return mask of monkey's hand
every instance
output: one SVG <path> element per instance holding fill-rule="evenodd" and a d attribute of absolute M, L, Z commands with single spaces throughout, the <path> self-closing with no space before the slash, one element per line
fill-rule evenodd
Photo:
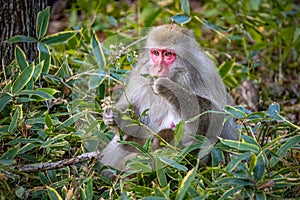
<path fill-rule="evenodd" d="M 152 84 L 152 88 L 154 93 L 158 95 L 165 96 L 165 94 L 167 94 L 171 92 L 172 92 L 172 90 L 174 83 L 173 81 L 166 77 L 161 77 L 156 79 L 155 79 Z"/>
<path fill-rule="evenodd" d="M 112 108 L 106 108 L 105 110 L 104 108 L 103 117 L 103 121 L 106 125 L 110 126 L 114 126 L 116 125 L 114 112 Z"/>
<path fill-rule="evenodd" d="M 184 90 L 181 86 L 170 79 L 166 77 L 161 77 L 154 80 L 152 86 L 153 92 L 158 95 L 165 99 L 172 105 L 174 110 L 178 112 L 179 112 L 180 107 L 179 106 L 179 100 L 183 98 L 179 98 L 184 94 L 185 94 Z"/>
<path fill-rule="evenodd" d="M 103 121 L 106 125 L 110 126 L 114 126 L 116 124 L 115 119 L 115 115 L 113 109 L 113 103 L 114 103 L 111 99 L 111 97 L 105 97 L 102 101 L 101 100 L 102 104 L 101 106 L 104 111 L 103 114 Z"/>

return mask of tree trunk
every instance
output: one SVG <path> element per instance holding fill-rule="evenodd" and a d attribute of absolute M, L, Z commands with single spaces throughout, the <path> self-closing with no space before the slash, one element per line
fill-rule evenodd
<path fill-rule="evenodd" d="M 9 44 L 4 41 L 15 35 L 23 35 L 28 36 L 35 37 L 36 25 L 36 20 L 38 12 L 46 8 L 50 0 L 0 0 L 0 32 L 1 36 L 0 50 L 1 68 L 7 66 L 14 58 L 14 49 L 16 45 L 19 45 L 26 54 L 28 60 L 31 61 L 36 58 L 37 54 L 36 44 L 32 43 Z"/>

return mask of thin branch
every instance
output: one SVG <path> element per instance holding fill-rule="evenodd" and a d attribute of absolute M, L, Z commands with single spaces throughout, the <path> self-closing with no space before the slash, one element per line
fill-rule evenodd
<path fill-rule="evenodd" d="M 22 166 L 13 166 L 13 169 L 16 169 L 23 172 L 27 172 L 44 171 L 53 169 L 62 168 L 67 166 L 72 165 L 96 158 L 99 158 L 100 154 L 99 151 L 95 151 L 93 152 L 85 153 L 75 157 L 74 158 L 66 159 L 60 161 L 54 162 L 50 162 L 38 164 L 30 164 Z"/>

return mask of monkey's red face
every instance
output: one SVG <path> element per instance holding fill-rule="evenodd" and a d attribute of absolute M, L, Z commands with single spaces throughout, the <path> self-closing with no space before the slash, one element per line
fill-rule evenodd
<path fill-rule="evenodd" d="M 155 75 L 160 76 L 167 76 L 169 73 L 170 68 L 172 64 L 175 60 L 176 59 L 176 55 L 175 52 L 172 51 L 167 49 L 151 49 L 150 54 L 151 59 L 153 63 L 153 71 Z"/>

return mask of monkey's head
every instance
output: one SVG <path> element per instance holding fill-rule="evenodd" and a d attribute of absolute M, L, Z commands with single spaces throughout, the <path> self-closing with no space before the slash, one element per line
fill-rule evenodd
<path fill-rule="evenodd" d="M 187 29 L 174 24 L 170 25 L 164 25 L 156 27 L 151 30 L 148 35 L 146 44 L 146 48 L 149 54 L 150 60 L 152 64 L 151 73 L 154 75 L 159 77 L 164 76 L 168 76 L 174 65 L 178 63 L 177 60 L 180 59 L 181 55 L 185 55 L 189 52 L 191 48 L 194 49 L 197 45 L 196 41 L 192 32 Z"/>

